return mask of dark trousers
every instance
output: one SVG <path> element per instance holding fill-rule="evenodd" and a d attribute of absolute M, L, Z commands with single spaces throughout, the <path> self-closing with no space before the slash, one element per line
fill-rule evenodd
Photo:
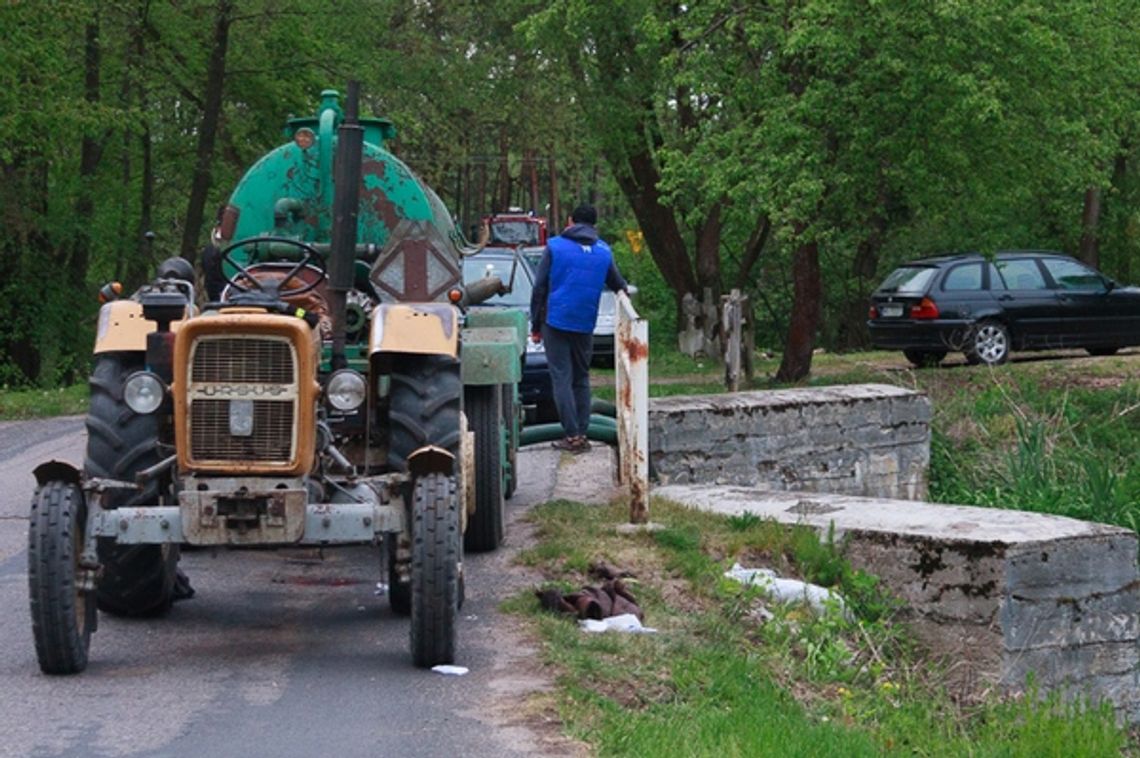
<path fill-rule="evenodd" d="M 542 336 L 551 377 L 554 400 L 562 426 L 567 437 L 586 436 L 590 418 L 591 395 L 589 381 L 589 366 L 592 353 L 593 334 L 564 331 L 548 325 L 542 325 Z"/>

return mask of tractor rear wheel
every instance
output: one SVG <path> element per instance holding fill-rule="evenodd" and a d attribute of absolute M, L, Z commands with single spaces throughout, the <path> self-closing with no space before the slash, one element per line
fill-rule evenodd
<path fill-rule="evenodd" d="M 87 477 L 99 477 L 132 482 L 136 473 L 159 462 L 157 416 L 136 414 L 126 406 L 122 396 L 123 385 L 131 374 L 143 368 L 143 355 L 130 353 L 105 353 L 97 356 L 90 382 L 91 396 L 86 424 L 88 439 L 84 468 Z M 99 609 L 119 616 L 158 616 L 168 611 L 175 597 L 179 545 L 116 545 L 113 540 L 100 539 L 98 548 L 99 560 L 103 567 L 97 595 Z M 112 508 L 145 504 L 156 505 L 162 501 L 162 487 L 153 479 L 140 490 L 119 490 L 111 492 L 105 501 L 104 507 Z"/>
<path fill-rule="evenodd" d="M 464 537 L 464 549 L 475 552 L 493 551 L 498 548 L 503 538 L 504 506 L 503 487 L 505 442 L 502 425 L 502 393 L 499 385 L 467 387 L 465 397 L 468 422 L 475 435 L 475 510 L 469 519 Z"/>
<path fill-rule="evenodd" d="M 76 484 L 52 481 L 37 488 L 33 498 L 29 520 L 28 570 L 30 610 L 37 657 L 41 670 L 47 674 L 75 674 L 87 667 L 90 638 L 96 623 L 95 593 L 81 590 L 79 586 L 79 562 L 83 547 L 86 524 L 86 507 L 82 492 Z"/>
<path fill-rule="evenodd" d="M 507 435 L 507 478 L 504 490 L 504 498 L 509 500 L 517 489 L 519 474 L 517 458 L 520 430 L 520 411 L 521 407 L 518 402 L 517 384 L 509 384 L 502 385 L 503 417 Z"/>
<path fill-rule="evenodd" d="M 460 428 L 459 419 L 462 384 L 458 361 L 446 356 L 426 355 L 403 356 L 399 370 L 392 372 L 389 400 L 390 437 L 389 442 L 389 464 L 392 469 L 400 471 L 406 470 L 408 456 L 422 446 L 430 444 L 446 449 L 458 458 Z"/>
<path fill-rule="evenodd" d="M 462 549 L 459 528 L 459 502 L 455 477 L 437 473 L 431 473 L 417 478 L 413 487 L 411 613 L 410 640 L 414 665 L 424 668 L 451 663 L 455 660 L 458 610 L 460 598 Z"/>

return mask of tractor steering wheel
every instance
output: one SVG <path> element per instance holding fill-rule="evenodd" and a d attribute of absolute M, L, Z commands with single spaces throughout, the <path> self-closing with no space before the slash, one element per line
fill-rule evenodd
<path fill-rule="evenodd" d="M 283 237 L 255 237 L 237 241 L 220 251 L 221 265 L 227 264 L 237 271 L 232 276 L 224 274 L 228 285 L 238 291 L 244 293 L 256 291 L 282 299 L 292 298 L 311 291 L 327 278 L 327 270 L 324 256 L 310 244 L 295 239 Z M 272 277 L 261 278 L 233 258 L 230 253 L 242 247 L 261 244 L 274 245 L 282 245 L 296 248 L 301 251 L 301 259 L 278 278 L 276 274 Z M 309 267 L 316 270 L 321 275 L 309 282 L 299 278 L 298 274 Z M 284 287 L 287 283 L 296 277 L 301 284 L 293 287 Z"/>

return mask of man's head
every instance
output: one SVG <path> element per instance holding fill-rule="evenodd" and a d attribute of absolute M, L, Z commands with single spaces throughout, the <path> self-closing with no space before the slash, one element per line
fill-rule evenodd
<path fill-rule="evenodd" d="M 586 204 L 582 204 L 575 208 L 571 215 L 571 221 L 574 223 L 579 223 L 595 225 L 597 221 L 597 211 L 592 205 Z"/>

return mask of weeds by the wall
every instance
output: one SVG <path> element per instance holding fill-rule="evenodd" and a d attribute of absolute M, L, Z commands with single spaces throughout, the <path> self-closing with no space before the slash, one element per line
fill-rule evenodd
<path fill-rule="evenodd" d="M 989 386 L 980 386 L 976 392 L 953 395 L 940 391 L 935 408 L 930 479 L 932 500 L 1043 512 L 1123 526 L 1135 530 L 1140 526 L 1140 440 L 1140 414 L 1135 410 L 1140 393 L 1140 384 L 1132 380 L 1085 387 L 1077 383 L 1043 387 L 1037 377 L 990 372 Z"/>
<path fill-rule="evenodd" d="M 524 560 L 542 571 L 557 587 L 576 588 L 587 582 L 586 566 L 598 559 L 636 573 L 631 588 L 658 635 L 584 634 L 571 620 L 541 612 L 529 592 L 510 601 L 509 608 L 532 617 L 545 643 L 544 656 L 559 673 L 561 715 L 570 730 L 602 755 L 692 756 L 697 755 L 930 755 L 1118 755 L 1128 742 L 1107 710 L 1065 706 L 1055 701 L 1002 702 L 993 696 L 962 700 L 944 686 L 937 664 L 927 659 L 894 620 L 895 602 L 870 575 L 851 569 L 832 538 L 747 516 L 728 519 L 653 501 L 654 520 L 665 525 L 664 531 L 631 537 L 615 535 L 611 527 L 625 518 L 625 507 L 598 508 L 560 501 L 538 508 L 531 516 L 538 524 L 542 547 L 525 553 Z M 767 601 L 757 588 L 745 586 L 722 576 L 731 563 L 775 568 L 780 574 L 830 586 L 847 599 L 852 615 L 835 608 L 821 615 Z"/>

